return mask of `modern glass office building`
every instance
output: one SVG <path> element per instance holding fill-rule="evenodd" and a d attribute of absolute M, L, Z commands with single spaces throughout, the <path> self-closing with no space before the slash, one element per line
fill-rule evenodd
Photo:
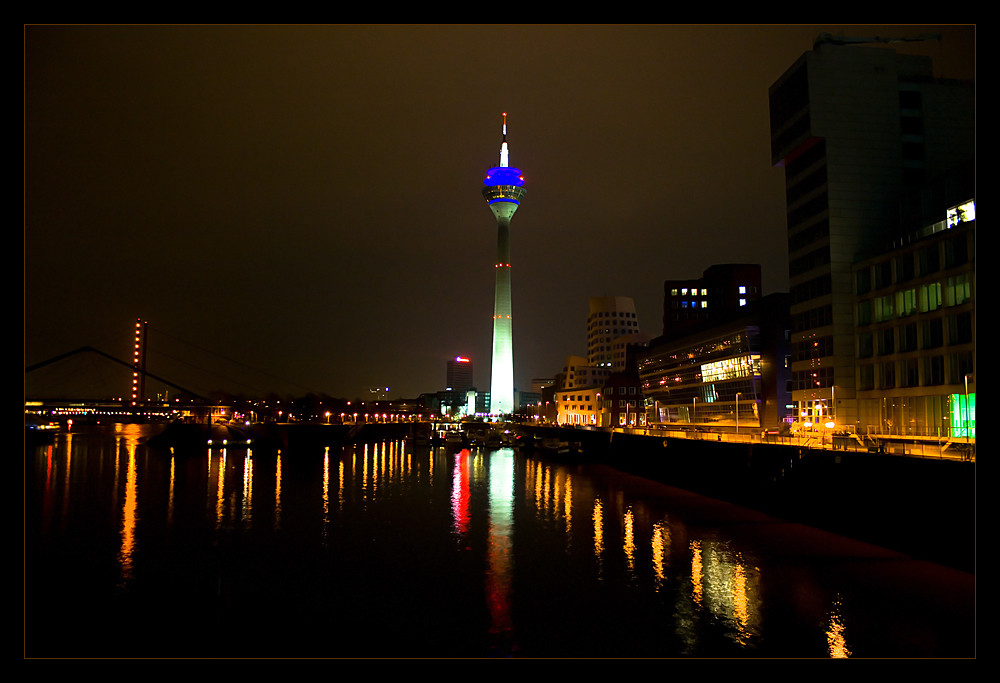
<path fill-rule="evenodd" d="M 954 438 L 974 435 L 976 333 L 975 202 L 970 200 L 956 204 L 941 214 L 940 218 L 892 249 L 873 254 L 855 264 L 858 427 L 866 433 Z"/>
<path fill-rule="evenodd" d="M 809 415 L 835 403 L 838 424 L 858 425 L 858 374 L 856 365 L 854 264 L 859 257 L 901 233 L 899 198 L 939 174 L 974 157 L 975 148 L 975 92 L 972 84 L 935 79 L 930 58 L 899 54 L 887 46 L 843 44 L 833 39 L 819 41 L 776 81 L 769 90 L 772 164 L 784 168 L 791 300 L 793 395 L 801 414 Z"/>

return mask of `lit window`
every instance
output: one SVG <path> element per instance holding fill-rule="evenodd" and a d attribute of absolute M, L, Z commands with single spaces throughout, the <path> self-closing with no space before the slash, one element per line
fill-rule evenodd
<path fill-rule="evenodd" d="M 739 286 L 739 294 L 741 294 L 745 295 L 746 293 L 746 287 L 744 286 Z"/>
<path fill-rule="evenodd" d="M 745 306 L 746 304 L 746 299 L 741 298 L 739 301 L 739 306 Z"/>

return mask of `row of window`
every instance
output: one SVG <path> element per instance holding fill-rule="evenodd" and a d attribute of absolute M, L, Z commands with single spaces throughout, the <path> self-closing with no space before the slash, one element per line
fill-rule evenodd
<path fill-rule="evenodd" d="M 824 336 L 800 341 L 792 344 L 792 360 L 799 361 L 821 358 L 827 356 L 834 355 L 833 336 Z"/>
<path fill-rule="evenodd" d="M 830 250 L 828 244 L 824 244 L 819 248 L 804 255 L 791 260 L 789 266 L 789 275 L 793 278 L 797 276 L 819 267 L 828 265 L 830 262 Z"/>
<path fill-rule="evenodd" d="M 943 281 L 923 284 L 917 287 L 904 289 L 875 298 L 859 302 L 857 309 L 857 325 L 885 322 L 919 313 L 933 312 L 941 308 L 961 305 L 971 300 L 971 284 L 969 272 L 956 276 L 947 278 Z"/>
<path fill-rule="evenodd" d="M 793 332 L 800 332 L 833 324 L 833 310 L 831 305 L 824 305 L 816 308 L 801 312 L 792 316 L 791 324 Z"/>
<path fill-rule="evenodd" d="M 821 367 L 800 371 L 792 371 L 790 390 L 806 390 L 833 387 L 834 383 L 834 371 L 832 367 Z"/>
<path fill-rule="evenodd" d="M 859 295 L 906 282 L 915 278 L 930 275 L 942 269 L 949 269 L 967 264 L 970 259 L 970 234 L 965 232 L 920 248 L 900 254 L 892 258 L 858 269 L 856 273 L 856 290 Z"/>
<path fill-rule="evenodd" d="M 829 237 L 829 218 L 824 218 L 807 227 L 789 235 L 788 242 L 788 248 L 790 255 L 807 246 Z"/>
<path fill-rule="evenodd" d="M 973 321 L 971 312 L 964 312 L 953 316 L 937 317 L 899 326 L 873 331 L 864 331 L 858 334 L 858 357 L 863 358 L 930 349 L 938 348 L 945 345 L 945 333 L 947 329 L 947 345 L 970 344 L 973 340 Z"/>
<path fill-rule="evenodd" d="M 680 386 L 669 386 L 667 392 L 661 391 L 664 387 L 652 382 L 647 382 L 643 389 L 647 402 L 654 402 L 660 406 L 675 405 L 686 405 L 691 406 L 696 403 L 699 411 L 705 404 L 734 403 L 738 396 L 744 401 L 760 393 L 760 382 L 758 377 L 745 377 L 720 383 L 708 382 L 687 383 Z"/>
<path fill-rule="evenodd" d="M 574 411 L 578 410 L 583 411 L 594 411 L 594 404 L 570 404 L 564 406 L 564 410 Z M 635 399 L 620 399 L 618 402 L 618 407 L 623 408 L 635 408 L 637 404 Z M 597 409 L 601 411 L 603 403 L 599 401 L 597 404 Z M 608 401 L 607 405 L 613 405 L 613 401 Z"/>
<path fill-rule="evenodd" d="M 827 168 L 825 163 L 816 168 L 806 175 L 799 178 L 793 183 L 789 184 L 786 190 L 786 206 L 790 206 L 814 191 L 826 185 L 827 181 Z M 816 146 L 812 149 L 816 150 Z"/>
<path fill-rule="evenodd" d="M 963 383 L 965 377 L 974 372 L 974 356 L 972 352 L 963 352 L 954 354 L 926 356 L 875 363 L 858 364 L 858 390 L 890 389 L 929 386 L 936 386 L 946 384 L 958 385 Z"/>
<path fill-rule="evenodd" d="M 810 280 L 798 284 L 792 287 L 790 293 L 791 303 L 793 304 L 818 298 L 832 292 L 832 282 L 830 274 L 826 273 Z"/>
<path fill-rule="evenodd" d="M 586 395 L 564 394 L 561 399 L 564 402 L 574 402 L 592 400 L 592 398 Z M 623 385 L 618 387 L 618 394 L 622 395 L 629 394 L 635 395 L 637 391 L 636 386 L 625 386 Z M 613 396 L 615 392 L 615 387 L 606 387 L 603 392 L 605 396 Z"/>
<path fill-rule="evenodd" d="M 588 346 L 597 343 L 608 343 L 618 337 L 638 333 L 639 330 L 637 321 L 619 321 L 615 323 L 624 327 L 591 329 L 588 333 Z"/>
<path fill-rule="evenodd" d="M 588 320 L 588 329 L 592 330 L 596 328 L 615 325 L 621 326 L 638 327 L 635 312 L 622 312 L 614 311 L 612 312 L 600 312 L 591 315 Z"/>
<path fill-rule="evenodd" d="M 593 314 L 592 318 L 615 317 L 632 318 L 636 318 L 636 313 L 623 311 L 622 312 L 616 311 L 601 311 Z"/>

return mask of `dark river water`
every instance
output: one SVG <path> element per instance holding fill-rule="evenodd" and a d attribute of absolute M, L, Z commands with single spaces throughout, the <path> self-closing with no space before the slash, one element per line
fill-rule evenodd
<path fill-rule="evenodd" d="M 280 452 L 216 447 L 182 455 L 146 447 L 142 427 L 123 425 L 58 435 L 54 444 L 25 448 L 25 656 L 36 657 L 965 657 L 975 656 L 975 589 L 974 576 L 624 474 L 603 466 L 561 464 L 525 456 L 510 449 L 421 448 L 395 441 Z"/>

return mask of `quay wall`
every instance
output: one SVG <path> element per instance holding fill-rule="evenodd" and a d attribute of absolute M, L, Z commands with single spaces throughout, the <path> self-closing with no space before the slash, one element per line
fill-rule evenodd
<path fill-rule="evenodd" d="M 718 441 L 553 428 L 527 428 L 542 438 L 559 438 L 580 443 L 583 459 L 682 489 L 765 512 L 783 520 L 801 523 L 971 572 L 975 563 L 975 462 L 849 451 L 821 450 L 781 444 Z"/>

